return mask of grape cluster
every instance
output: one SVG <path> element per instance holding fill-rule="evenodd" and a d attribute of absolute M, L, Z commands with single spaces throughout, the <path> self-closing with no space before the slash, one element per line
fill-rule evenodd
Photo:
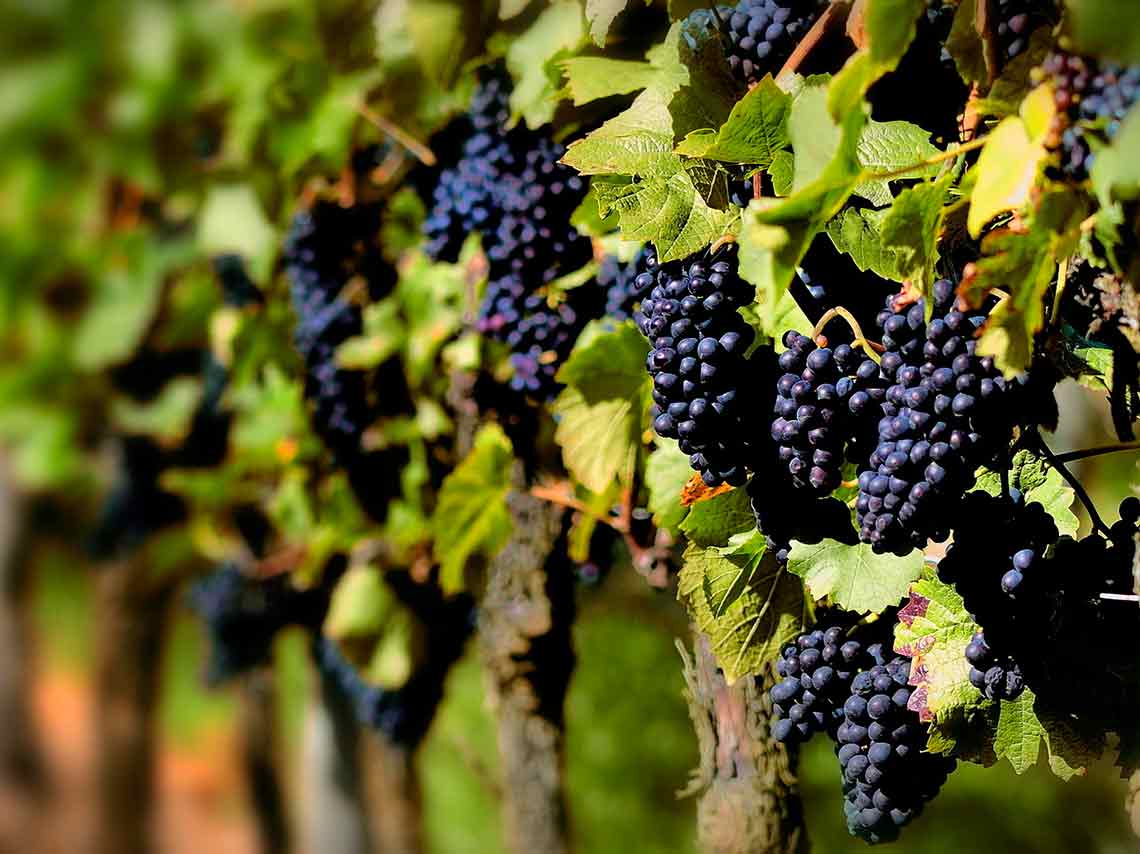
<path fill-rule="evenodd" d="M 323 201 L 295 215 L 284 245 L 284 265 L 290 281 L 291 298 L 297 319 L 294 341 L 306 368 L 305 394 L 313 406 L 312 417 L 315 429 L 341 462 L 345 464 L 359 453 L 361 436 L 373 417 L 365 374 L 340 368 L 336 359 L 337 348 L 346 340 L 362 332 L 361 310 L 340 295 L 350 275 L 360 272 L 376 297 L 391 289 L 396 275 L 382 260 L 374 240 L 379 223 L 378 211 L 369 206 L 346 208 Z"/>
<path fill-rule="evenodd" d="M 989 699 L 1015 699 L 1025 683 L 1071 713 L 1095 694 L 1102 699 L 1101 712 L 1113 706 L 1112 696 L 1121 697 L 1118 689 L 1134 679 L 1140 656 L 1136 640 L 1140 619 L 1133 604 L 1102 599 L 1100 594 L 1130 592 L 1140 499 L 1129 498 L 1120 506 L 1121 519 L 1112 526 L 1106 538 L 1096 532 L 1080 540 L 1059 536 L 1054 522 L 1041 505 L 1024 501 L 1015 489 L 1008 500 L 973 491 L 965 496 L 955 528 L 955 540 L 938 566 L 942 578 L 953 583 L 985 636 L 965 650 L 972 669 L 971 680 Z M 1094 670 L 1086 665 L 1089 655 L 1100 663 Z M 1117 678 L 1105 680 L 1106 671 Z"/>
<path fill-rule="evenodd" d="M 983 631 L 978 631 L 965 648 L 965 656 L 970 666 L 969 682 L 991 701 L 1016 700 L 1024 690 L 1024 677 L 1018 664 L 1009 656 L 998 656 L 986 643 Z"/>
<path fill-rule="evenodd" d="M 464 144 L 458 163 L 440 173 L 424 228 L 430 257 L 455 262 L 463 241 L 471 232 L 480 232 L 489 267 L 487 288 L 476 320 L 479 331 L 512 347 L 513 388 L 545 400 L 557 390 L 553 378 L 585 322 L 602 314 L 605 297 L 597 283 L 578 287 L 561 306 L 552 306 L 541 291 L 558 277 L 581 267 L 592 259 L 592 242 L 569 223 L 572 214 L 586 195 L 585 180 L 558 162 L 566 150 L 543 133 L 518 127 L 507 131 L 509 84 L 504 74 L 491 70 L 476 91 L 467 116 L 474 133 Z"/>
<path fill-rule="evenodd" d="M 996 22 L 993 28 L 999 62 L 1004 64 L 1024 53 L 1029 43 L 1029 37 L 1037 27 L 1047 22 L 1055 13 L 1054 3 L 1040 0 L 996 0 L 992 13 Z"/>
<path fill-rule="evenodd" d="M 949 535 L 951 506 L 972 483 L 975 469 L 1007 444 L 1012 420 L 1012 391 L 1017 383 L 1007 383 L 990 358 L 977 356 L 974 334 L 985 318 L 984 312 L 957 309 L 953 284 L 946 279 L 935 282 L 933 318 L 926 324 L 924 300 L 897 308 L 891 299 L 877 319 L 884 348 L 879 367 L 889 382 L 878 423 L 878 444 L 869 460 L 869 468 L 860 473 L 857 507 L 861 538 L 881 551 L 904 553 L 915 547 L 924 547 L 928 539 L 943 540 Z"/>
<path fill-rule="evenodd" d="M 827 495 L 840 485 L 845 454 L 857 460 L 874 435 L 880 407 L 887 389 L 877 364 L 845 343 L 833 348 L 818 346 L 811 338 L 790 330 L 782 339 L 786 349 L 779 357 L 778 364 L 783 373 L 777 383 L 771 432 L 780 462 L 786 465 L 796 487 Z"/>
<path fill-rule="evenodd" d="M 606 256 L 601 263 L 597 278 L 598 283 L 606 290 L 606 301 L 605 312 L 607 316 L 619 321 L 632 318 L 640 307 L 642 298 L 652 286 L 654 279 L 654 272 L 658 266 L 656 250 L 652 244 L 646 244 L 632 261 L 623 265 L 613 256 Z"/>
<path fill-rule="evenodd" d="M 1121 122 L 1140 94 L 1140 64 L 1126 67 L 1060 51 L 1050 53 L 1043 63 L 1040 74 L 1052 86 L 1057 112 L 1049 145 L 1060 153 L 1060 165 L 1063 175 L 1078 180 L 1086 178 L 1093 159 L 1093 148 L 1089 139 L 1110 140 L 1117 134 Z"/>
<path fill-rule="evenodd" d="M 496 197 L 501 174 L 513 172 L 519 150 L 515 138 L 502 132 L 509 117 L 509 86 L 501 74 L 491 73 L 484 76 L 473 96 L 463 129 L 467 131 L 459 156 L 453 165 L 441 170 L 432 192 L 429 210 L 423 225 L 426 253 L 435 260 L 455 262 L 465 239 L 472 232 L 492 233 L 498 225 L 502 209 Z M 449 138 L 455 135 L 453 128 L 448 130 Z"/>
<path fill-rule="evenodd" d="M 199 580 L 190 591 L 190 605 L 207 626 L 210 650 L 205 679 L 209 685 L 218 685 L 270 660 L 273 641 L 279 631 L 293 625 L 315 630 L 323 620 L 329 604 L 329 588 L 323 585 L 304 590 L 292 587 L 287 576 L 281 575 L 266 579 L 254 579 L 232 563 L 225 563 L 211 574 Z"/>
<path fill-rule="evenodd" d="M 782 678 L 770 691 L 773 708 L 772 737 L 788 745 L 804 742 L 816 733 L 825 732 L 834 737 L 843 719 L 843 707 L 850 693 L 851 683 L 856 673 L 884 662 L 882 643 L 866 644 L 855 636 L 850 625 L 830 620 L 821 620 L 812 631 L 802 634 L 790 645 L 784 649 L 776 664 L 777 673 Z"/>
<path fill-rule="evenodd" d="M 752 301 L 754 290 L 738 276 L 735 243 L 721 247 L 714 256 L 688 259 L 682 264 L 657 264 L 655 282 L 635 318 L 641 331 L 651 343 L 646 365 L 653 380 L 653 424 L 659 436 L 677 439 L 680 447 L 708 486 L 744 484 L 751 446 L 748 428 L 752 405 L 747 386 L 741 387 L 747 362 L 745 355 L 754 338 L 754 332 L 736 310 Z"/>
<path fill-rule="evenodd" d="M 843 776 L 844 808 L 850 833 L 872 843 L 891 841 L 898 837 L 900 829 L 920 813 L 926 802 L 935 796 L 956 764 L 952 758 L 925 752 L 927 729 L 920 723 L 917 713 L 907 708 L 913 690 L 909 687 L 910 659 L 900 655 L 884 663 L 879 663 L 855 676 L 843 708 L 843 719 L 836 730 L 837 752 Z"/>
<path fill-rule="evenodd" d="M 742 0 L 734 7 L 721 7 L 717 9 L 728 64 L 733 76 L 744 86 L 758 81 L 769 73 L 776 74 L 790 56 L 797 44 L 809 30 L 822 8 L 820 0 Z"/>

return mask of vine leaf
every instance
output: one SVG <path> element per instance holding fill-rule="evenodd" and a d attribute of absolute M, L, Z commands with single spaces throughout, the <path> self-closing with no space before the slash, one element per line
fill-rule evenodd
<path fill-rule="evenodd" d="M 881 235 L 885 252 L 893 250 L 901 270 L 903 280 L 921 286 L 924 293 L 930 294 L 933 286 L 936 264 L 939 257 L 937 245 L 944 217 L 943 203 L 953 175 L 947 174 L 940 179 L 908 188 L 902 191 L 882 221 Z"/>
<path fill-rule="evenodd" d="M 966 611 L 962 597 L 952 587 L 940 581 L 933 570 L 927 569 L 922 578 L 910 586 L 908 603 L 899 611 L 894 638 L 894 651 L 912 658 L 910 683 L 916 687 L 907 706 L 925 722 L 945 722 L 951 717 L 985 704 L 985 697 L 968 681 L 969 665 L 963 652 L 978 628 L 970 614 Z"/>
<path fill-rule="evenodd" d="M 559 64 L 566 77 L 565 95 L 569 96 L 576 107 L 602 98 L 628 94 L 655 85 L 662 73 L 647 62 L 580 55 L 563 60 Z"/>
<path fill-rule="evenodd" d="M 1052 93 L 1048 86 L 1040 86 L 1023 101 L 1019 115 L 1004 118 L 989 136 L 974 169 L 975 185 L 967 218 L 967 226 L 971 236 L 977 238 L 985 226 L 996 216 L 1007 211 L 1019 210 L 1025 206 L 1047 156 L 1045 141 L 1050 130 L 1055 110 Z"/>
<path fill-rule="evenodd" d="M 788 121 L 789 135 L 795 155 L 791 195 L 785 199 L 763 203 L 754 201 L 745 212 L 739 235 L 741 276 L 756 286 L 759 312 L 771 320 L 810 242 L 839 211 L 857 183 L 861 170 L 856 155 L 857 141 L 866 121 L 866 113 L 857 108 L 837 122 L 828 114 L 826 77 L 808 79 L 793 102 Z"/>
<path fill-rule="evenodd" d="M 717 210 L 706 203 L 687 170 L 682 170 L 667 177 L 654 177 L 632 183 L 593 182 L 592 189 L 598 201 L 599 214 L 603 217 L 616 212 L 624 240 L 653 241 L 662 263 L 686 257 L 702 249 L 722 235 L 736 216 L 731 210 Z"/>
<path fill-rule="evenodd" d="M 324 633 L 337 640 L 372 636 L 380 633 L 396 604 L 390 588 L 385 583 L 378 568 L 367 565 L 356 565 L 349 568 L 336 584 L 331 596 L 330 606 L 322 627 Z"/>
<path fill-rule="evenodd" d="M 1027 688 L 1015 701 L 1002 701 L 994 738 L 994 748 L 997 756 L 1008 760 L 1016 773 L 1020 775 L 1037 763 L 1043 742 L 1048 756 L 1048 764 L 1055 775 L 1065 780 L 1086 774 L 1086 764 L 1097 754 L 1091 749 L 1099 745 L 1089 743 L 1089 737 L 1097 738 L 1091 733 L 1078 733 L 1072 724 L 1057 716 L 1039 714 L 1037 698 L 1031 689 Z"/>
<path fill-rule="evenodd" d="M 464 588 L 464 568 L 469 557 L 478 552 L 490 558 L 505 545 L 512 531 L 512 523 L 506 500 L 510 488 L 514 455 L 511 441 L 497 424 L 489 424 L 482 427 L 476 436 L 471 451 L 443 481 L 431 525 L 434 538 L 433 551 L 440 564 L 440 583 L 447 594 L 457 593 Z"/>
<path fill-rule="evenodd" d="M 615 480 L 628 478 L 640 443 L 650 399 L 651 383 L 644 369 L 646 341 L 630 321 L 611 329 L 583 335 L 556 378 L 566 386 L 554 403 L 555 416 L 559 419 L 554 438 L 562 449 L 565 466 L 581 483 L 594 492 L 603 493 Z"/>
<path fill-rule="evenodd" d="M 777 153 L 788 148 L 787 122 L 793 98 L 777 86 L 770 76 L 766 77 L 734 106 L 728 118 L 718 130 L 705 129 L 691 132 L 675 149 L 679 154 L 753 166 L 767 170 Z"/>
<path fill-rule="evenodd" d="M 688 514 L 680 525 L 680 529 L 690 541 L 701 547 L 713 547 L 725 545 L 734 534 L 745 532 L 756 526 L 746 491 L 738 488 L 692 504 Z"/>
<path fill-rule="evenodd" d="M 594 43 L 599 47 L 604 47 L 609 29 L 617 17 L 626 7 L 628 0 L 586 0 L 585 7 L 585 14 L 590 26 L 590 35 Z"/>
<path fill-rule="evenodd" d="M 1077 48 L 1089 54 L 1113 59 L 1127 64 L 1140 63 L 1140 22 L 1135 14 L 1135 9 L 1128 4 L 1122 4 L 1114 0 L 1069 0 L 1067 6 L 1072 16 L 1073 35 Z"/>
<path fill-rule="evenodd" d="M 557 104 L 557 93 L 561 77 L 558 63 L 573 54 L 585 44 L 586 36 L 581 6 L 574 0 L 555 0 L 543 11 L 529 28 L 510 43 L 506 55 L 507 67 L 516 82 L 510 96 L 511 113 L 522 118 L 530 128 L 537 128 L 552 120 Z"/>
<path fill-rule="evenodd" d="M 1080 523 L 1072 508 L 1076 494 L 1059 472 L 1045 460 L 1025 448 L 1015 453 L 1010 463 L 1009 478 L 1010 486 L 1021 491 L 1026 502 L 1039 502 L 1053 518 L 1061 535 L 1075 536 Z M 981 469 L 974 488 L 995 496 L 1002 494 L 1000 473 L 986 469 Z"/>
<path fill-rule="evenodd" d="M 859 137 L 857 148 L 857 159 L 865 171 L 872 173 L 894 172 L 929 159 L 941 153 L 930 141 L 928 132 L 917 125 L 903 121 L 878 122 L 869 121 Z M 928 178 L 938 174 L 940 163 L 922 165 L 888 179 L 871 179 L 861 182 L 854 190 L 854 194 L 866 199 L 876 206 L 886 206 L 894 200 L 890 187 L 890 181 Z"/>
<path fill-rule="evenodd" d="M 675 440 L 658 438 L 656 450 L 650 454 L 646 463 L 645 480 L 649 494 L 648 509 L 652 512 L 657 526 L 676 532 L 689 511 L 681 501 L 681 493 L 692 472 L 687 455 L 680 451 Z"/>
<path fill-rule="evenodd" d="M 817 544 L 793 543 L 789 558 L 789 570 L 802 578 L 813 598 L 817 600 L 830 596 L 841 608 L 861 613 L 880 613 L 887 607 L 897 604 L 907 593 L 911 583 L 919 577 L 923 568 L 923 554 L 916 549 L 904 557 L 875 554 L 869 544 L 847 545 L 828 538 Z"/>
<path fill-rule="evenodd" d="M 672 121 L 668 108 L 668 95 L 657 88 L 650 88 L 641 93 L 627 109 L 584 138 L 571 143 L 561 161 L 585 175 L 636 175 L 648 178 L 669 176 L 681 170 L 681 161 L 673 151 Z"/>
<path fill-rule="evenodd" d="M 1103 205 L 1107 205 L 1114 200 L 1130 200 L 1135 198 L 1140 191 L 1140 167 L 1137 163 L 1136 151 L 1140 149 L 1140 110 L 1132 109 L 1125 118 L 1119 130 L 1108 147 L 1098 153 L 1091 168 L 1091 177 L 1094 188 Z"/>
<path fill-rule="evenodd" d="M 766 552 L 763 535 L 754 529 L 733 539 L 726 549 L 703 548 L 692 542 L 686 550 L 678 583 L 678 594 L 699 629 L 709 636 L 714 653 L 729 682 L 756 673 L 779 653 L 780 648 L 802 631 L 811 615 L 800 582 Z"/>
<path fill-rule="evenodd" d="M 945 46 L 953 60 L 960 76 L 966 83 L 983 82 L 990 80 L 989 59 L 976 24 L 977 3 L 973 2 L 964 2 L 959 4 Z"/>
<path fill-rule="evenodd" d="M 864 272 L 869 270 L 890 281 L 902 282 L 905 276 L 899 250 L 886 246 L 882 236 L 883 220 L 890 214 L 890 209 L 877 210 L 849 207 L 827 224 L 826 231 L 836 249 L 849 255 L 858 268 Z"/>

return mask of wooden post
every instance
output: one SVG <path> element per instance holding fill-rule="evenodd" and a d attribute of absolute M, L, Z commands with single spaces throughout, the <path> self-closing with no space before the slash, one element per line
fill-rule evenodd
<path fill-rule="evenodd" d="M 690 712 L 699 741 L 701 762 L 683 795 L 698 794 L 698 840 L 705 854 L 807 854 L 808 846 L 794 764 L 785 747 L 769 736 L 771 705 L 768 694 L 773 676 L 769 673 L 760 683 L 748 677 L 729 686 L 718 668 L 707 637 L 697 633 L 692 659 L 680 644 Z"/>
<path fill-rule="evenodd" d="M 243 739 L 243 755 L 250 800 L 257 828 L 260 847 L 263 854 L 284 854 L 290 850 L 290 837 L 287 811 L 280 781 L 279 756 L 277 740 L 277 689 L 271 668 L 258 668 L 242 678 L 240 723 Z"/>
<path fill-rule="evenodd" d="M 508 849 L 516 854 L 562 854 L 568 850 L 568 818 L 563 785 L 564 751 L 563 703 L 574 662 L 570 633 L 573 611 L 573 581 L 564 556 L 564 513 L 560 508 L 523 493 L 513 493 L 508 500 L 515 529 L 505 549 L 489 564 L 478 629 L 488 685 L 488 697 L 496 718 L 503 779 L 504 835 Z"/>

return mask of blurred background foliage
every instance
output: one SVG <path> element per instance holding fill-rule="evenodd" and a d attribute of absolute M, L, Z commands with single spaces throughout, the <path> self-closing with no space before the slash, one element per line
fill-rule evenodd
<path fill-rule="evenodd" d="M 47 499 L 35 523 L 44 536 L 32 552 L 38 725 L 47 741 L 83 728 L 80 705 L 59 701 L 90 684 L 96 616 L 82 542 L 114 477 L 105 442 L 116 433 L 140 432 L 173 443 L 184 435 L 203 388 L 194 378 L 140 403 L 118 392 L 111 376 L 144 347 L 167 352 L 225 345 L 227 320 L 210 265 L 218 253 L 240 253 L 256 283 L 270 294 L 283 285 L 273 273 L 283 233 L 297 200 L 313 183 L 346 170 L 351 154 L 384 137 L 370 116 L 392 116 L 409 136 L 423 141 L 468 95 L 449 86 L 478 38 L 450 38 L 486 26 L 490 4 L 469 3 L 460 21 L 449 3 L 339 0 L 7 0 L 0 29 L 0 394 L 0 438 L 24 488 Z M 578 663 L 568 702 L 568 779 L 574 835 L 582 852 L 685 852 L 693 850 L 694 803 L 674 797 L 697 760 L 674 639 L 688 635 L 681 611 L 671 597 L 649 590 L 629 567 L 619 567 L 597 587 L 582 586 L 575 635 Z M 1122 808 L 1123 788 L 1108 766 L 1066 786 L 1041 768 L 1019 779 L 1008 770 L 963 767 L 895 850 L 912 852 L 993 851 L 1122 852 L 1138 850 Z M 472 650 L 450 676 L 445 703 L 420 754 L 429 847 L 442 854 L 499 850 L 494 731 L 484 704 L 479 660 Z M 221 483 L 197 483 L 204 508 L 213 490 L 259 489 L 256 477 L 281 468 L 284 438 L 293 438 L 286 462 L 317 454 L 295 385 L 280 380 L 294 373 L 287 308 L 263 315 L 242 348 L 258 371 L 237 364 L 231 394 L 240 460 Z M 173 626 L 161 696 L 163 756 L 225 758 L 210 746 L 232 742 L 237 703 L 227 692 L 207 693 L 200 678 L 206 650 L 200 626 L 181 610 Z M 840 790 L 828 744 L 816 740 L 803 756 L 802 773 L 810 835 L 821 853 L 863 850 L 836 819 Z M 276 653 L 286 767 L 297 767 L 310 679 L 304 640 L 297 633 L 281 638 Z M 243 843 L 207 845 L 220 827 L 248 821 L 241 780 L 218 775 L 194 814 L 203 823 L 186 838 L 164 833 L 171 850 L 248 850 Z M 1083 467 L 1094 496 L 1107 507 L 1126 494 L 1134 469 L 1128 460 L 1106 456 Z M 1064 448 L 1105 440 L 1106 424 L 1065 424 Z M 391 26 L 407 3 L 414 7 L 407 30 Z M 211 550 L 206 525 L 192 531 L 199 550 Z M 305 809 L 293 785 L 293 808 Z"/>

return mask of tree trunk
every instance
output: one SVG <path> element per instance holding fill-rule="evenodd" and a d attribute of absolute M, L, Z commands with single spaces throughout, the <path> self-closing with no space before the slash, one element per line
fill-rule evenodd
<path fill-rule="evenodd" d="M 277 745 L 277 694 L 273 671 L 268 668 L 259 668 L 242 680 L 241 710 L 240 723 L 243 736 L 243 755 L 250 799 L 257 827 L 260 850 L 266 854 L 282 854 L 290 850 L 290 838 L 287 812 L 280 782 Z"/>
<path fill-rule="evenodd" d="M 6 792 L 37 795 L 42 793 L 46 779 L 31 707 L 32 681 L 33 612 L 29 600 L 30 587 L 27 527 L 28 521 L 27 502 L 15 482 L 7 459 L 0 455 L 0 723 L 0 784 Z"/>
<path fill-rule="evenodd" d="M 152 827 L 155 757 L 155 724 L 167 619 L 176 588 L 171 584 L 156 584 L 152 577 L 143 550 L 128 558 L 97 568 L 96 709 L 97 821 L 96 850 L 108 854 L 142 854 L 153 849 Z"/>
<path fill-rule="evenodd" d="M 414 760 L 414 749 L 397 744 L 378 733 L 369 733 L 364 741 L 365 776 L 372 821 L 371 826 L 375 843 L 374 850 L 380 854 L 419 854 L 424 850 L 422 834 L 422 805 L 419 779 Z"/>
<path fill-rule="evenodd" d="M 754 679 L 744 678 L 729 686 L 718 668 L 707 637 L 697 633 L 693 659 L 681 645 L 690 712 L 699 741 L 701 762 L 684 794 L 698 794 L 698 836 L 701 849 L 708 854 L 803 854 L 809 851 L 797 781 L 792 769 L 795 758 L 769 735 L 771 708 L 768 692 L 773 680 L 770 671 L 759 685 Z"/>
<path fill-rule="evenodd" d="M 319 689 L 309 709 L 304 737 L 303 784 L 304 823 L 302 833 L 302 850 L 308 854 L 368 854 L 373 850 L 358 753 L 360 731 L 353 706 L 332 679 L 318 671 Z"/>
<path fill-rule="evenodd" d="M 523 493 L 513 493 L 508 500 L 514 525 L 512 537 L 501 553 L 490 562 L 478 627 L 488 684 L 488 698 L 497 718 L 498 740 L 503 779 L 505 838 L 508 849 L 519 854 L 561 854 L 568 849 L 568 822 L 563 786 L 564 751 L 563 704 L 574 661 L 570 633 L 573 614 L 573 581 L 564 556 L 564 511 Z"/>

